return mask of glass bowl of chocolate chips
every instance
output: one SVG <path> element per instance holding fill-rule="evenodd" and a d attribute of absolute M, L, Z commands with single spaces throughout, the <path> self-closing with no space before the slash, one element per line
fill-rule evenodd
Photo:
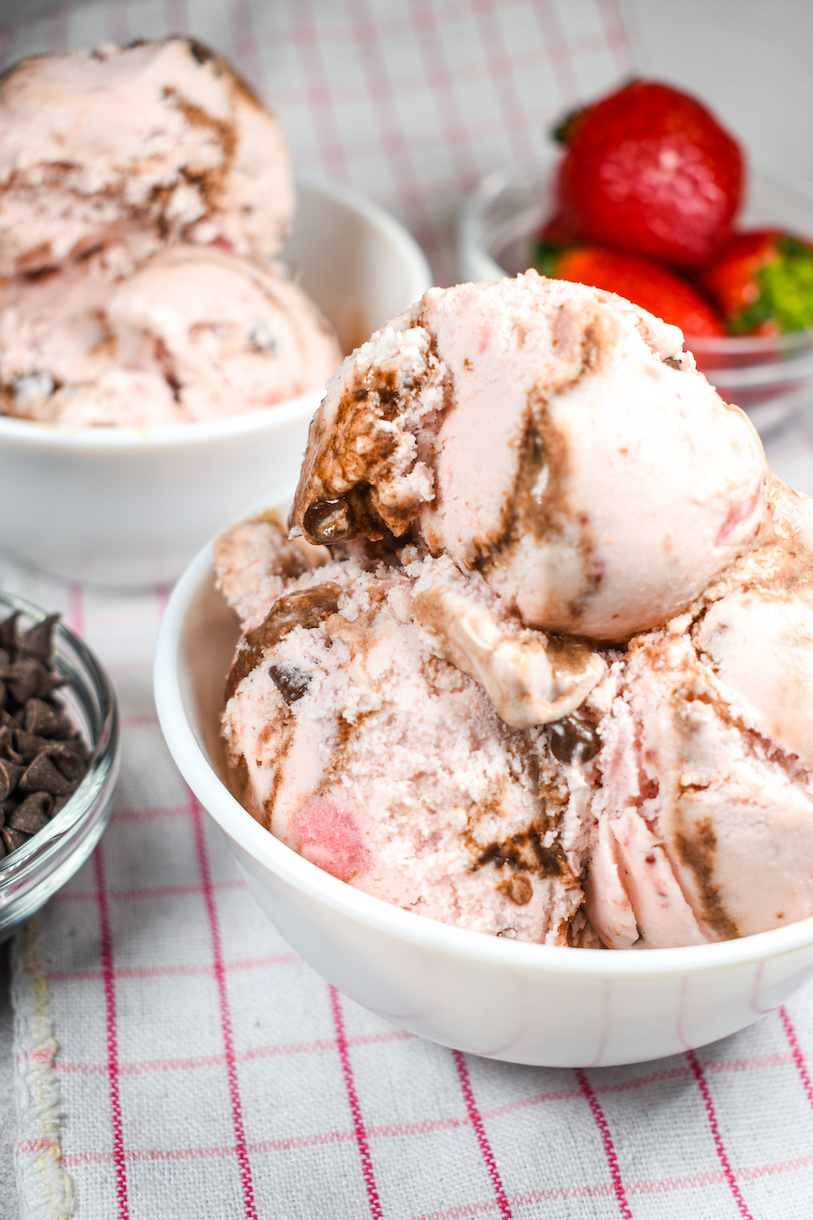
<path fill-rule="evenodd" d="M 53 615 L 48 615 L 20 598 L 0 593 L 0 941 L 51 897 L 86 860 L 104 829 L 119 768 L 119 738 L 116 699 L 108 677 L 87 646 Z"/>

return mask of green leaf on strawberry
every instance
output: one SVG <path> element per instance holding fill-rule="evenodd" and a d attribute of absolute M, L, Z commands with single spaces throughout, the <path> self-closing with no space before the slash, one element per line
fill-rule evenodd
<path fill-rule="evenodd" d="M 813 248 L 805 241 L 789 233 L 774 228 L 741 233 L 732 238 L 723 251 L 699 276 L 702 286 L 720 308 L 732 334 L 772 334 L 803 330 L 813 325 Z"/>

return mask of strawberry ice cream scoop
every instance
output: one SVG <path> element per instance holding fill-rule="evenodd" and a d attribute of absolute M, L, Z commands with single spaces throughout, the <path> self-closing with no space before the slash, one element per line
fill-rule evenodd
<path fill-rule="evenodd" d="M 0 381 L 8 413 L 33 420 L 74 426 L 117 425 L 151 427 L 226 416 L 273 405 L 322 386 L 339 365 L 342 356 L 333 330 L 304 293 L 273 264 L 262 266 L 217 249 L 180 245 L 157 254 L 127 279 L 117 280 L 101 255 L 66 268 L 59 274 L 45 279 L 17 277 L 0 286 Z"/>
<path fill-rule="evenodd" d="M 316 865 L 357 888 L 430 918 L 488 933 L 556 944 L 571 943 L 585 932 L 580 879 L 588 837 L 577 813 L 579 794 L 569 803 L 543 733 L 508 730 L 480 685 L 450 663 L 438 659 L 413 613 L 413 582 L 400 566 L 350 558 L 311 568 L 284 582 L 285 590 L 258 624 L 247 631 L 236 654 L 228 684 L 224 729 L 231 764 L 243 779 L 243 800 L 248 808 L 275 836 Z M 217 562 L 221 583 L 234 594 L 300 566 L 300 553 L 281 547 L 268 520 L 233 528 L 218 543 Z M 264 554 L 271 569 L 262 574 L 256 562 Z M 243 602 L 254 623 L 257 603 Z"/>
<path fill-rule="evenodd" d="M 279 124 L 228 65 L 195 41 L 172 37 L 168 41 L 28 58 L 20 62 L 0 81 L 0 276 L 63 266 L 66 261 L 102 247 L 121 270 L 132 267 L 166 244 L 180 239 L 203 244 L 215 243 L 264 261 L 276 254 L 290 225 L 294 200 L 288 153 Z"/>
<path fill-rule="evenodd" d="M 733 560 L 749 548 L 759 528 L 767 470 L 759 437 L 741 410 L 723 402 L 682 350 L 682 333 L 609 293 L 554 281 L 529 272 L 514 280 L 430 290 L 411 311 L 395 319 L 343 363 L 314 422 L 292 515 L 293 526 L 313 542 L 329 543 L 357 536 L 406 538 L 451 559 L 460 570 L 480 572 L 492 590 L 516 608 L 526 626 L 606 641 L 622 641 L 679 613 Z"/>
<path fill-rule="evenodd" d="M 510 614 L 478 574 L 464 574 L 446 557 L 353 543 L 344 557 L 331 559 L 264 519 L 233 527 L 218 543 L 216 561 L 221 586 L 239 611 L 246 630 L 232 667 L 223 728 L 245 806 L 285 843 L 315 864 L 368 893 L 445 922 L 519 939 L 620 949 L 669 948 L 749 935 L 813 916 L 813 522 L 808 504 L 771 475 L 757 539 L 681 614 L 617 647 L 535 631 Z"/>

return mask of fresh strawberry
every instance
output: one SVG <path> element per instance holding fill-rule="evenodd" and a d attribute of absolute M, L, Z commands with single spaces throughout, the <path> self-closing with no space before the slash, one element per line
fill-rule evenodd
<path fill-rule="evenodd" d="M 591 245 L 563 248 L 541 243 L 537 246 L 535 265 L 542 274 L 614 292 L 667 322 L 677 326 L 687 335 L 709 337 L 724 334 L 724 325 L 712 307 L 695 288 L 678 275 L 649 260 L 599 246 Z"/>
<path fill-rule="evenodd" d="M 575 223 L 581 239 L 600 242 L 685 268 L 700 267 L 727 238 L 741 199 L 745 164 L 739 145 L 697 100 L 667 85 L 650 81 L 636 81 L 572 116 L 558 131 L 567 148 L 560 166 L 558 215 L 566 216 L 569 228 Z"/>
<path fill-rule="evenodd" d="M 813 245 L 780 229 L 762 229 L 740 233 L 732 238 L 719 256 L 699 274 L 698 280 L 719 307 L 732 334 L 774 334 L 805 329 L 813 324 Z"/>

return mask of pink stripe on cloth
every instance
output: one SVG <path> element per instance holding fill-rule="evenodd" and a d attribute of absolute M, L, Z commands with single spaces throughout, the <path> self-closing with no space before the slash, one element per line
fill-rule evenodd
<path fill-rule="evenodd" d="M 792 1056 L 802 1082 L 804 1090 L 809 1102 L 813 1105 L 813 1088 L 804 1061 L 804 1056 L 799 1044 L 795 1029 L 785 1008 L 781 1007 L 778 1012 L 791 1048 Z"/>
<path fill-rule="evenodd" d="M 258 1220 L 255 1202 L 250 1162 L 244 1129 L 242 1109 L 238 1085 L 232 1026 L 226 983 L 226 973 L 224 968 L 220 930 L 204 834 L 201 807 L 190 791 L 190 814 L 192 819 L 196 851 L 204 893 L 204 901 L 211 934 L 213 967 L 217 988 L 228 1081 L 228 1086 L 235 1136 L 236 1150 L 243 1193 L 246 1220 Z"/>
<path fill-rule="evenodd" d="M 101 940 L 101 957 L 103 972 L 106 1016 L 107 1059 L 113 1134 L 113 1155 L 116 1177 L 116 1192 L 118 1200 L 120 1220 L 128 1220 L 129 1212 L 122 1118 L 119 1089 L 119 1067 L 117 1022 L 112 940 L 109 918 L 102 843 L 97 846 L 94 856 L 94 862 Z"/>
<path fill-rule="evenodd" d="M 503 1220 L 510 1220 L 512 1213 L 502 1182 L 494 1154 L 484 1128 L 483 1119 L 475 1101 L 467 1065 L 463 1054 L 457 1050 L 453 1050 L 453 1057 L 460 1082 L 469 1118 L 476 1135 L 480 1150 L 489 1172 L 492 1182 L 500 1214 Z"/>
<path fill-rule="evenodd" d="M 353 1120 L 354 1132 L 362 1164 L 362 1172 L 366 1188 L 371 1214 L 375 1220 L 383 1220 L 383 1213 L 375 1179 L 367 1135 L 362 1116 L 360 1104 L 353 1075 L 339 994 L 335 987 L 329 985 L 330 1002 L 336 1034 L 336 1042 L 345 1083 L 348 1100 Z"/>
<path fill-rule="evenodd" d="M 611 1133 L 605 1115 L 596 1095 L 583 1069 L 574 1069 L 582 1093 L 587 1102 L 603 1140 L 606 1156 L 609 1164 L 612 1183 L 622 1216 L 627 1220 L 633 1220 L 626 1194 Z"/>
<path fill-rule="evenodd" d="M 721 1136 L 715 1110 L 704 1072 L 695 1052 L 689 1049 L 686 1055 L 700 1090 L 705 1106 L 717 1154 L 725 1176 L 743 1220 L 754 1220 L 742 1197 Z"/>

